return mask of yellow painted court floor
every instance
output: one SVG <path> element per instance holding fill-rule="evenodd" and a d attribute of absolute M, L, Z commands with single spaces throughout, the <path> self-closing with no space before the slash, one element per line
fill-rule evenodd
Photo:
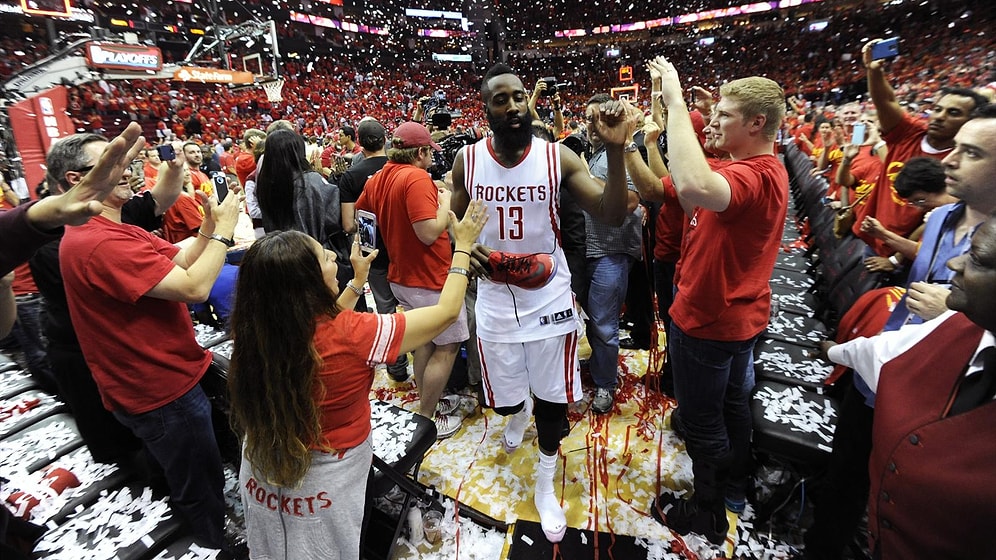
<path fill-rule="evenodd" d="M 593 389 L 586 385 L 584 399 L 571 407 L 569 415 L 572 430 L 562 442 L 559 466 L 555 481 L 570 527 L 659 541 L 661 548 L 676 538 L 649 515 L 649 506 L 661 489 L 670 489 L 679 493 L 691 488 L 691 464 L 682 443 L 668 427 L 674 402 L 656 392 L 648 392 L 639 379 L 647 369 L 648 351 L 623 351 L 620 386 L 612 412 L 600 416 L 589 410 Z M 437 488 L 443 494 L 498 520 L 512 524 L 519 520 L 540 521 L 532 502 L 533 476 L 538 454 L 535 427 L 528 428 L 522 447 L 508 455 L 500 443 L 506 419 L 479 407 L 468 415 L 456 435 L 438 442 L 426 455 L 419 476 L 420 483 Z M 451 530 L 436 545 L 398 546 L 396 559 L 455 558 L 457 533 L 466 532 L 469 523 L 466 519 L 457 527 L 451 518 Z M 413 411 L 417 406 L 417 394 L 411 382 L 397 383 L 379 374 L 373 390 L 376 397 Z M 731 528 L 726 545 L 712 550 L 704 540 L 690 534 L 681 542 L 702 557 L 712 557 L 721 550 L 731 558 L 735 547 L 737 516 L 729 513 Z M 460 558 L 486 558 L 477 554 L 466 543 L 458 554 Z M 500 554 L 489 558 L 506 558 L 513 530 L 511 526 Z"/>

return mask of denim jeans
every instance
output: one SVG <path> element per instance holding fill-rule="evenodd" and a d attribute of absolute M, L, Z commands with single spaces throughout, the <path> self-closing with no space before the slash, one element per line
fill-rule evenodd
<path fill-rule="evenodd" d="M 730 342 L 701 339 L 685 334 L 676 324 L 671 323 L 669 349 L 671 354 L 676 396 L 682 424 L 686 432 L 686 449 L 694 464 L 698 461 L 717 462 L 729 467 L 729 475 L 734 481 L 749 473 L 751 427 L 750 396 L 754 383 L 753 350 L 757 337 L 744 341 Z"/>
<path fill-rule="evenodd" d="M 194 535 L 205 546 L 221 549 L 224 539 L 225 505 L 223 492 L 224 480 L 221 458 L 213 427 L 210 403 L 200 385 L 196 385 L 184 395 L 155 410 L 135 415 L 116 410 L 113 415 L 141 439 L 151 455 L 162 467 L 170 489 L 172 504 L 188 524 Z"/>
<path fill-rule="evenodd" d="M 47 354 L 47 343 L 42 332 L 44 298 L 39 294 L 17 296 L 16 301 L 17 320 L 12 332 L 22 349 L 28 369 L 31 375 L 40 386 L 47 391 L 55 393 L 57 388 Z"/>
<path fill-rule="evenodd" d="M 625 254 L 613 254 L 588 260 L 588 270 L 590 278 L 588 314 L 590 318 L 587 334 L 592 353 L 589 363 L 590 372 L 595 385 L 600 388 L 613 389 L 617 386 L 617 377 L 619 350 L 619 318 L 626 295 L 629 273 L 634 261 L 633 257 Z"/>

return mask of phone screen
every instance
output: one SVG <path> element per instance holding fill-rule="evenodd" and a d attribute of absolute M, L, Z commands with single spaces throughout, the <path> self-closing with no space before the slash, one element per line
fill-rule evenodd
<path fill-rule="evenodd" d="M 866 123 L 858 122 L 853 125 L 851 143 L 853 145 L 859 146 L 863 144 L 865 140 L 866 130 Z"/>
<path fill-rule="evenodd" d="M 377 222 L 376 217 L 373 213 L 367 211 L 359 210 L 356 213 L 357 231 L 359 235 L 360 246 L 363 252 L 370 252 L 376 249 Z"/>

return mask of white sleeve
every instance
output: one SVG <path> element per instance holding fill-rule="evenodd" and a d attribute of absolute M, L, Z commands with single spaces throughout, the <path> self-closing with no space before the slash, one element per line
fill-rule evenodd
<path fill-rule="evenodd" d="M 257 219 L 261 219 L 261 214 L 255 192 L 256 188 L 256 182 L 253 180 L 247 180 L 244 187 L 246 198 L 246 207 L 250 218 Z"/>
<path fill-rule="evenodd" d="M 949 311 L 932 320 L 921 324 L 907 325 L 896 331 L 884 332 L 872 338 L 861 337 L 830 348 L 827 354 L 831 361 L 852 368 L 866 383 L 872 390 L 876 391 L 881 369 L 884 364 L 905 352 L 924 338 L 943 322 L 954 315 L 955 311 Z"/>

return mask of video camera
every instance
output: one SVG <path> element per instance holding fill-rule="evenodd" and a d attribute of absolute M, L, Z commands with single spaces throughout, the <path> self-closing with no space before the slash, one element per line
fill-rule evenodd
<path fill-rule="evenodd" d="M 568 87 L 571 84 L 567 82 L 557 82 L 556 77 L 546 77 L 541 80 L 546 84 L 546 89 L 541 91 L 541 96 L 546 97 L 554 96 L 559 91 Z"/>
<path fill-rule="evenodd" d="M 449 135 L 438 141 L 441 151 L 437 152 L 433 152 L 433 165 L 429 170 L 431 177 L 435 180 L 440 180 L 452 169 L 455 158 L 460 149 L 464 146 L 471 145 L 483 138 L 482 133 L 477 129 L 470 130 L 472 131 Z"/>
<path fill-rule="evenodd" d="M 580 157 L 583 156 L 590 157 L 591 147 L 590 143 L 583 133 L 574 133 L 563 139 L 561 143 Z"/>

